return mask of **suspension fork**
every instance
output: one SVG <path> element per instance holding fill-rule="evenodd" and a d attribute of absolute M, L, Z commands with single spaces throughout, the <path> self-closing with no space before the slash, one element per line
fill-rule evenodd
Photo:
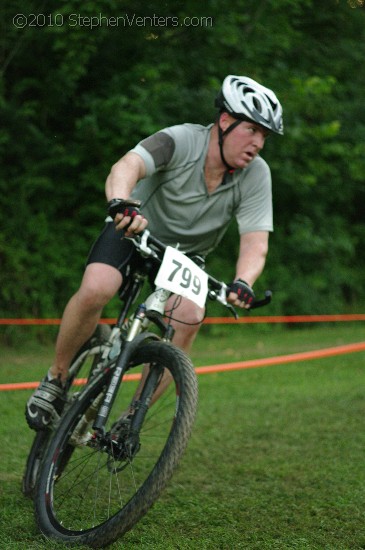
<path fill-rule="evenodd" d="M 155 391 L 160 382 L 164 372 L 164 368 L 153 363 L 150 366 L 150 370 L 147 376 L 140 395 L 135 405 L 135 411 L 132 418 L 131 427 L 131 434 L 138 434 L 142 425 L 146 414 L 150 406 Z"/>
<path fill-rule="evenodd" d="M 136 348 L 136 345 L 134 341 L 137 335 L 141 332 L 144 320 L 146 316 L 146 308 L 144 304 L 141 304 L 138 308 L 133 320 L 115 367 L 102 404 L 93 425 L 93 429 L 99 431 L 103 432 L 105 425 L 107 421 L 121 383 L 124 372 L 127 370 L 131 356 Z"/>
<path fill-rule="evenodd" d="M 93 425 L 93 429 L 99 431 L 103 432 L 122 380 L 123 374 L 127 370 L 131 356 L 140 342 L 136 344 L 135 339 L 142 331 L 146 329 L 150 321 L 154 322 L 164 334 L 164 340 L 171 340 L 174 332 L 172 326 L 164 323 L 162 316 L 166 302 L 171 292 L 161 288 L 152 293 L 146 301 L 146 304 L 142 304 L 138 307 L 124 342 L 105 395 L 103 402 Z"/>

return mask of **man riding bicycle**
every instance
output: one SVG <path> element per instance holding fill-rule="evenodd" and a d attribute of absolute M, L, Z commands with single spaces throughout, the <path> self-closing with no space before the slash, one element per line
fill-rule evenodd
<path fill-rule="evenodd" d="M 139 233 L 148 226 L 152 234 L 168 245 L 180 244 L 180 250 L 192 256 L 197 255 L 204 257 L 218 245 L 232 218 L 236 217 L 240 237 L 236 272 L 227 300 L 238 307 L 249 308 L 255 297 L 252 287 L 263 270 L 268 250 L 269 233 L 273 230 L 270 168 L 259 155 L 267 136 L 272 133 L 283 134 L 282 108 L 274 92 L 247 77 L 228 75 L 216 100 L 218 113 L 215 123 L 206 127 L 194 124 L 183 124 L 167 128 L 145 139 L 114 164 L 106 181 L 106 197 L 111 207 L 114 199 L 137 199 L 141 201 L 141 208 L 129 207 L 122 213 L 117 214 L 114 221 L 109 217 L 101 234 L 92 247 L 80 288 L 66 306 L 57 339 L 55 361 L 45 378 L 27 403 L 26 416 L 29 426 L 36 430 L 44 429 L 54 417 L 61 413 L 64 403 L 64 385 L 71 361 L 77 351 L 92 335 L 100 318 L 104 307 L 127 281 L 131 269 L 141 259 L 132 242 L 121 238 L 120 230 L 124 230 L 127 238 Z M 177 304 L 173 295 L 167 308 L 174 309 L 174 344 L 189 353 L 204 316 L 203 309 L 183 297 Z"/>

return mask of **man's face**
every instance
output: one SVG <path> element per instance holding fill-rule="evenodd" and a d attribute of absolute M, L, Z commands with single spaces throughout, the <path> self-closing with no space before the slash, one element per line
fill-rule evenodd
<path fill-rule="evenodd" d="M 270 131 L 253 122 L 243 121 L 224 137 L 223 145 L 225 158 L 228 164 L 234 168 L 245 168 L 256 156 L 264 146 L 266 138 Z M 229 127 L 236 119 L 224 112 L 221 117 L 220 124 L 223 131 Z"/>

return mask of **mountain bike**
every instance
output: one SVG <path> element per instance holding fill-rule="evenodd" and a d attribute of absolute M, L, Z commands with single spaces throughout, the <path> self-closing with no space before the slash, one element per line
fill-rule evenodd
<path fill-rule="evenodd" d="M 175 248 L 166 246 L 146 230 L 132 240 L 145 261 L 144 266 L 133 274 L 130 286 L 122 298 L 123 304 L 119 317 L 107 340 L 101 342 L 91 357 L 97 358 L 93 363 L 84 388 L 78 392 L 71 391 L 70 403 L 53 433 L 40 461 L 38 461 L 34 494 L 36 520 L 41 531 L 47 537 L 74 544 L 83 544 L 94 548 L 103 547 L 113 542 L 133 527 L 155 502 L 171 477 L 188 443 L 196 414 L 198 391 L 196 375 L 190 358 L 171 343 L 174 331 L 171 322 L 171 314 L 165 315 L 166 302 L 171 295 L 184 296 L 203 306 L 208 296 L 233 310 L 226 300 L 228 287 L 205 272 L 199 265 Z M 156 289 L 142 303 L 132 307 L 152 268 L 151 259 L 156 260 L 161 264 L 155 280 Z M 264 299 L 254 303 L 252 307 L 259 307 L 270 302 L 271 293 L 267 292 Z M 166 385 L 166 377 L 171 381 L 156 400 L 160 389 Z M 92 349 L 92 340 L 86 349 Z"/>

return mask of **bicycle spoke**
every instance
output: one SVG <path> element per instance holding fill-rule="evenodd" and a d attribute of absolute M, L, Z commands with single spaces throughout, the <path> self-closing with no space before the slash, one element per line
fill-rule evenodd
<path fill-rule="evenodd" d="M 197 395 L 186 391 L 178 392 L 182 383 L 180 370 L 186 368 L 194 384 L 196 379 L 191 364 L 177 361 L 173 371 L 173 381 L 159 401 L 149 407 L 154 392 L 163 368 L 172 368 L 177 350 L 164 343 L 156 342 L 141 348 L 139 367 L 153 357 L 154 363 L 141 392 L 137 382 L 125 383 L 117 394 L 104 429 L 91 434 L 88 410 L 102 405 L 109 374 L 96 379 L 82 391 L 69 410 L 43 469 L 37 499 L 41 521 L 51 524 L 47 532 L 61 531 L 63 541 L 70 537 L 87 541 L 102 532 L 104 537 L 110 523 L 111 532 L 106 537 L 111 540 L 114 532 L 129 528 L 151 505 L 165 485 L 186 445 L 194 416 Z M 122 411 L 130 411 L 128 419 L 120 422 Z M 161 368 L 159 363 L 161 352 L 164 363 Z M 185 414 L 178 413 L 183 403 Z"/>

